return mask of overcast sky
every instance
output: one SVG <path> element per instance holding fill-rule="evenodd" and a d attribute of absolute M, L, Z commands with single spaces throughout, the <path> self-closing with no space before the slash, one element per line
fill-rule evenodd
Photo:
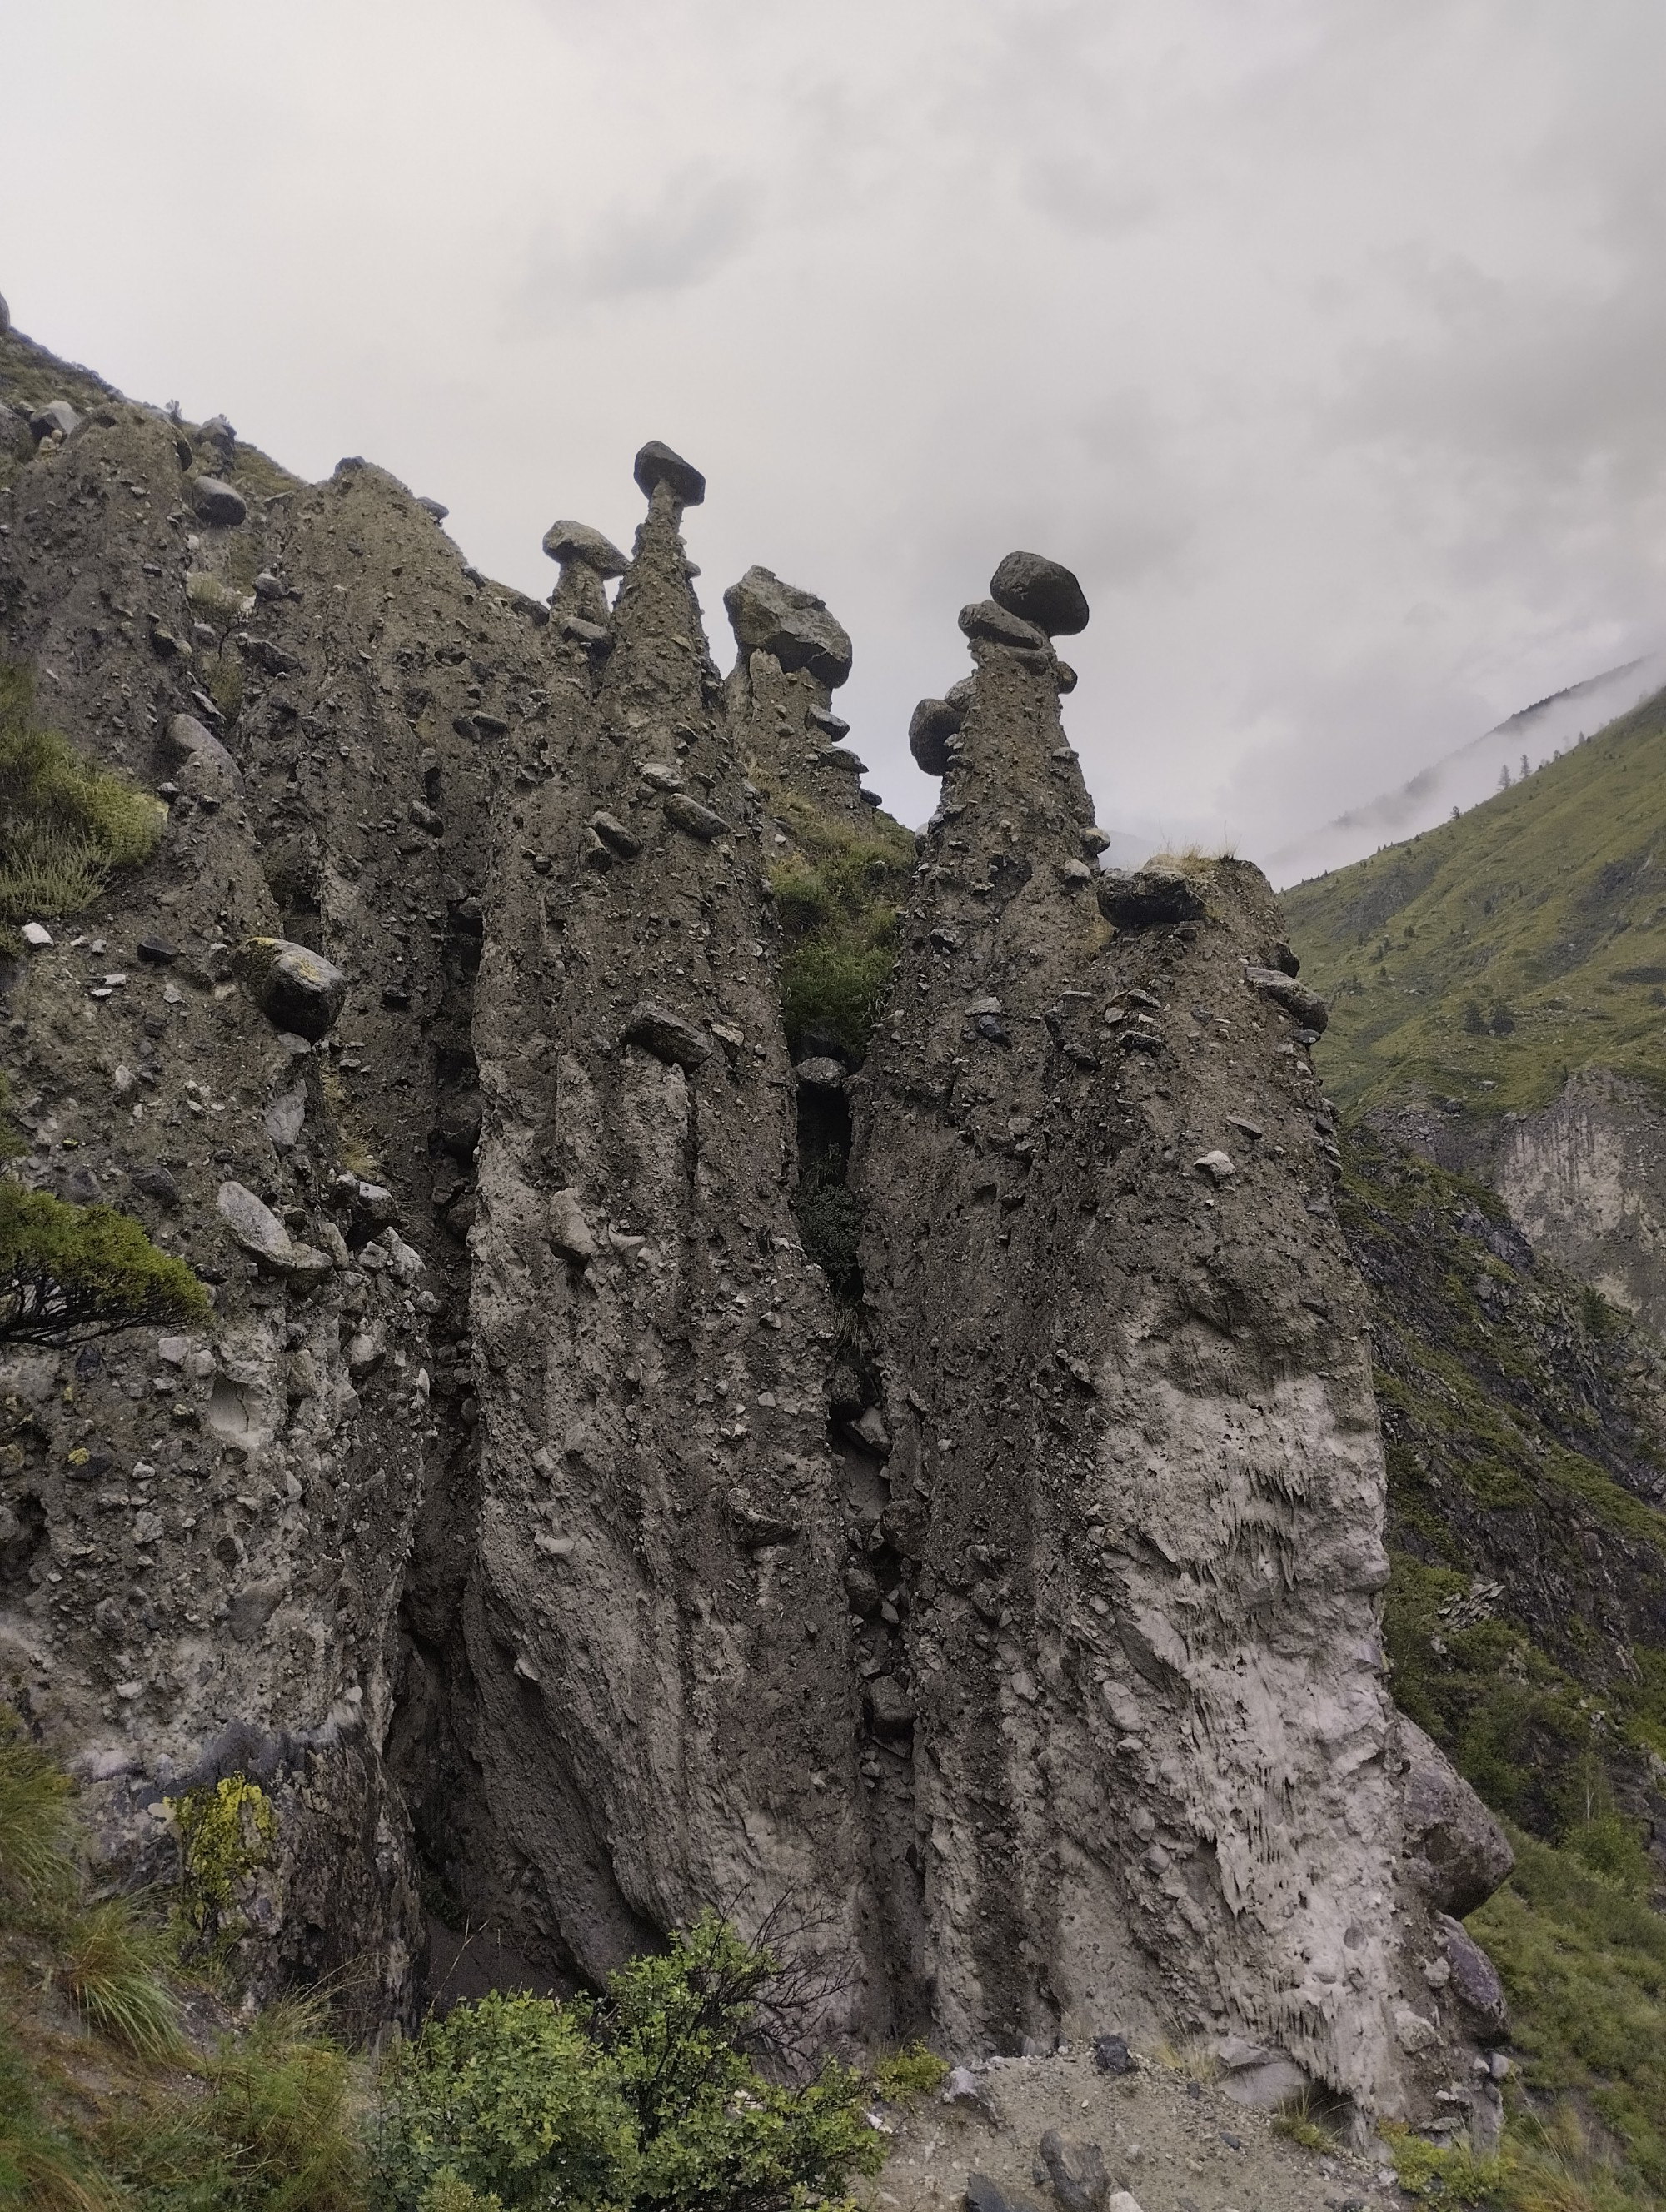
<path fill-rule="evenodd" d="M 905 751 L 909 709 L 968 669 L 954 616 L 1014 545 L 1054 555 L 1079 571 L 1095 611 L 1066 715 L 1106 825 L 1263 854 L 1554 689 L 1666 640 L 1666 7 L 1649 0 L 0 0 L 0 282 L 19 327 L 141 397 L 214 413 L 308 476 L 362 453 L 452 507 L 451 530 L 482 568 L 530 590 L 551 584 L 538 541 L 556 515 L 580 516 L 627 543 L 641 511 L 629 466 L 645 437 L 664 437 L 707 471 L 709 495 L 687 526 L 721 663 L 733 657 L 720 592 L 752 560 L 822 593 L 855 638 L 856 671 L 840 702 L 889 804 L 918 821 L 933 800 Z"/>

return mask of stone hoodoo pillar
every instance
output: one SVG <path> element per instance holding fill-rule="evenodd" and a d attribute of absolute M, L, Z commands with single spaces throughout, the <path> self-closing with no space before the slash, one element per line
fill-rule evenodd
<path fill-rule="evenodd" d="M 1439 1953 L 1427 1902 L 1402 1869 L 1401 1752 L 1377 1629 L 1384 1476 L 1359 1305 L 1334 1213 L 1298 1006 L 1261 988 L 1277 960 L 1278 913 L 1257 871 L 1227 860 L 1104 878 L 1089 862 L 1103 846 L 1057 701 L 1072 682 L 1049 640 L 1087 619 L 1074 578 L 1031 555 L 1012 555 L 961 620 L 977 672 L 915 716 L 915 755 L 944 775 L 888 1018 L 860 1084 L 854 1178 L 867 1209 L 861 1264 L 890 1448 L 883 1528 L 907 1588 L 868 1708 L 911 1775 L 921 1927 L 940 2025 L 953 2042 L 1170 2022 L 1260 2048 L 1267 2093 L 1310 2073 L 1392 2109 L 1431 2006 L 1421 1963 Z"/>
<path fill-rule="evenodd" d="M 476 1742 L 498 1838 L 497 1899 L 547 1953 L 551 1938 L 590 1976 L 712 1901 L 754 1923 L 788 1893 L 833 1950 L 855 1951 L 862 1884 L 854 1711 L 823 1389 L 834 1322 L 824 1290 L 793 1236 L 791 1086 L 769 966 L 755 812 L 727 738 L 678 524 L 704 485 L 690 465 L 657 443 L 637 457 L 636 479 L 651 502 L 609 624 L 595 696 L 573 709 L 588 789 L 552 856 L 545 953 L 546 1048 L 488 1122 L 475 1242 L 477 1358 L 483 1363 L 481 1522 L 468 1633 L 482 1707 Z M 517 1032 L 512 1002 L 496 1010 L 506 1055 Z M 534 977 L 503 981 L 536 1004 Z M 499 1185 L 495 1153 L 519 1164 Z"/>

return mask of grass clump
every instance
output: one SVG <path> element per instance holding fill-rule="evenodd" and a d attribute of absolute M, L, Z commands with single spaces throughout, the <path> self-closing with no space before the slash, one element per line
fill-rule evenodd
<path fill-rule="evenodd" d="M 488 2207 L 678 2208 L 678 2212 L 775 2212 L 839 2199 L 850 2175 L 878 2172 L 885 2145 L 864 2114 L 869 2087 L 855 2071 L 828 2063 L 809 2081 L 781 2081 L 763 2072 L 748 2049 L 780 1969 L 775 1957 L 709 1911 L 672 1939 L 665 1954 L 635 1960 L 611 1976 L 603 1998 L 569 2002 L 496 1992 L 433 2022 L 389 2065 L 378 2163 L 394 2212 L 476 2212 Z"/>
<path fill-rule="evenodd" d="M 211 1311 L 204 1288 L 185 1261 L 157 1249 L 137 1221 L 103 1205 L 76 1206 L 0 1177 L 0 1341 L 64 1345 L 143 1324 L 202 1325 Z"/>
<path fill-rule="evenodd" d="M 142 865 L 155 849 L 167 814 L 161 803 L 121 776 L 84 762 L 63 736 L 38 726 L 31 678 L 26 671 L 0 665 L 0 923 L 76 914 L 92 903 L 114 872 Z"/>
<path fill-rule="evenodd" d="M 913 834 L 881 815 L 860 828 L 820 810 L 798 793 L 772 792 L 769 805 L 793 838 L 797 848 L 769 872 L 785 942 L 780 989 L 789 1048 L 796 1059 L 808 1031 L 832 1040 L 854 1062 L 860 1062 L 890 989 L 896 966 L 898 914 L 916 860 Z"/>

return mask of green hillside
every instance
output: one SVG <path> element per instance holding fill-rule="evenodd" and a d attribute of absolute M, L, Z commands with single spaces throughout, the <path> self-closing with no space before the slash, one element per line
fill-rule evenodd
<path fill-rule="evenodd" d="M 1666 691 L 1520 782 L 1451 823 L 1285 893 L 1283 901 L 1304 977 L 1332 1002 L 1331 1025 L 1316 1055 L 1329 1091 L 1353 1110 L 1420 1094 L 1452 1098 L 1479 1116 L 1546 1105 L 1573 1068 L 1595 1062 L 1666 1091 Z"/>

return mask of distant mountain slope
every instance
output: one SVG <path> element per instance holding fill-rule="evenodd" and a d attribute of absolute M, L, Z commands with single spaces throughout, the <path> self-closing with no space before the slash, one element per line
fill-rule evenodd
<path fill-rule="evenodd" d="M 1329 1087 L 1345 1108 L 1367 1114 L 1445 1164 L 1478 1174 L 1498 1188 L 1537 1243 L 1661 1326 L 1666 1326 L 1666 693 L 1659 693 L 1583 744 L 1454 822 L 1285 894 L 1285 908 L 1306 979 L 1332 1001 L 1332 1022 L 1318 1055 Z"/>
<path fill-rule="evenodd" d="M 1322 871 L 1341 869 L 1389 841 L 1402 841 L 1434 828 L 1456 807 L 1464 811 L 1487 799 L 1499 788 L 1501 769 L 1516 778 L 1524 758 L 1534 769 L 1634 708 L 1666 684 L 1666 651 L 1655 651 L 1539 700 L 1414 775 L 1400 787 L 1349 810 L 1316 830 L 1304 832 L 1274 852 L 1266 864 L 1274 883 L 1282 885 Z"/>

